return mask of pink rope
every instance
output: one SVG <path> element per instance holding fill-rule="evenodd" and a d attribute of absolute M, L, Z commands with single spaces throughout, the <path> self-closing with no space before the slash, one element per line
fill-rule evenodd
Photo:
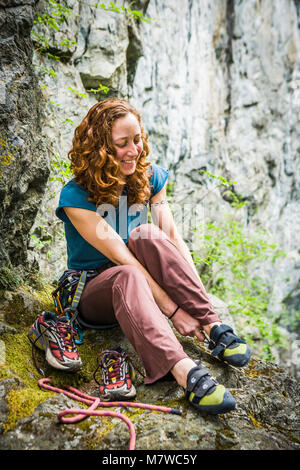
<path fill-rule="evenodd" d="M 97 410 L 98 407 L 114 407 L 119 406 L 124 407 L 141 408 L 151 410 L 182 415 L 182 411 L 168 407 L 130 402 L 101 402 L 100 398 L 88 395 L 70 386 L 65 390 L 49 385 L 51 378 L 44 378 L 39 380 L 38 384 L 41 388 L 52 391 L 57 393 L 61 393 L 77 401 L 90 405 L 88 409 L 76 408 L 72 408 L 61 411 L 57 416 L 59 421 L 66 424 L 75 423 L 80 421 L 90 416 L 107 416 L 116 417 L 125 422 L 129 429 L 130 435 L 129 450 L 134 450 L 136 438 L 134 427 L 130 419 L 125 415 L 119 412 L 111 411 Z M 72 417 L 65 417 L 65 415 L 76 415 Z"/>

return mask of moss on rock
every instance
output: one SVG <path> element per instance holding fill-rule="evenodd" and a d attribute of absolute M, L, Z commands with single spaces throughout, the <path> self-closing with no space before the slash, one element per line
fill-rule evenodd
<path fill-rule="evenodd" d="M 14 428 L 20 419 L 25 417 L 31 415 L 36 407 L 44 401 L 48 397 L 52 396 L 52 394 L 47 392 L 46 393 L 38 389 L 31 387 L 25 387 L 24 389 L 18 390 L 13 390 L 9 393 L 7 401 L 8 406 L 9 410 L 9 415 L 7 420 L 3 425 L 3 431 L 4 433 Z"/>
<path fill-rule="evenodd" d="M 2 291 L 1 310 L 4 315 L 4 318 L 7 323 L 18 328 L 21 326 L 28 327 L 43 310 L 54 311 L 54 306 L 51 294 L 53 287 L 46 284 L 44 290 L 39 292 L 24 284 L 23 284 L 13 291 Z"/>
<path fill-rule="evenodd" d="M 4 379 L 8 378 L 12 376 L 12 373 L 5 364 L 0 364 L 0 381 Z"/>
<path fill-rule="evenodd" d="M 13 290 L 18 287 L 22 284 L 22 280 L 21 277 L 12 270 L 7 267 L 0 267 L 0 290 L 7 290 L 5 289 Z"/>

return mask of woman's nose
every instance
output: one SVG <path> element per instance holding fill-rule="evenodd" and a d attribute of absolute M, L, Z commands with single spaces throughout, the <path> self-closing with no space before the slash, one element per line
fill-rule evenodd
<path fill-rule="evenodd" d="M 137 156 L 139 153 L 138 149 L 135 143 L 133 142 L 129 145 L 128 150 L 128 152 L 127 153 L 132 156 Z"/>

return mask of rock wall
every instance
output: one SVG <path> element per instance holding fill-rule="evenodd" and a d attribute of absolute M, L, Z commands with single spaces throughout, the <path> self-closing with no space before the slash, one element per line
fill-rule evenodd
<path fill-rule="evenodd" d="M 28 236 L 38 211 L 50 171 L 47 142 L 43 136 L 43 123 L 45 116 L 43 112 L 40 87 L 32 65 L 33 48 L 30 36 L 35 10 L 35 0 L 1 0 L 0 5 L 0 146 L 1 150 L 0 161 L 0 267 L 9 267 L 14 266 L 21 275 L 31 270 L 32 266 L 27 255 Z"/>

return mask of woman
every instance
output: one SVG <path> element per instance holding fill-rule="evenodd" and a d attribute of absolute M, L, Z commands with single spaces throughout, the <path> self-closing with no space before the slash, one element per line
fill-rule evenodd
<path fill-rule="evenodd" d="M 97 269 L 97 275 L 87 283 L 80 300 L 79 311 L 82 320 L 93 325 L 105 325 L 117 322 L 143 362 L 146 373 L 145 384 L 152 384 L 170 372 L 185 391 L 187 399 L 202 411 L 213 414 L 224 413 L 235 408 L 235 402 L 229 391 L 215 381 L 203 367 L 197 364 L 184 352 L 171 327 L 171 323 L 181 335 L 195 336 L 200 342 L 209 337 L 212 354 L 236 366 L 243 366 L 250 360 L 250 352 L 248 346 L 240 340 L 228 326 L 223 325 L 211 305 L 194 265 L 189 250 L 179 234 L 167 203 L 166 190 L 168 171 L 146 160 L 149 153 L 148 137 L 142 126 L 139 112 L 127 102 L 115 98 L 104 100 L 94 105 L 75 131 L 72 148 L 69 153 L 74 178 L 63 188 L 56 214 L 65 224 L 68 252 L 68 268 L 78 270 Z M 117 349 L 105 352 L 103 379 L 101 390 L 103 400 L 136 396 L 130 380 L 130 371 L 123 351 Z M 147 205 L 149 203 L 154 224 L 147 224 Z"/>

